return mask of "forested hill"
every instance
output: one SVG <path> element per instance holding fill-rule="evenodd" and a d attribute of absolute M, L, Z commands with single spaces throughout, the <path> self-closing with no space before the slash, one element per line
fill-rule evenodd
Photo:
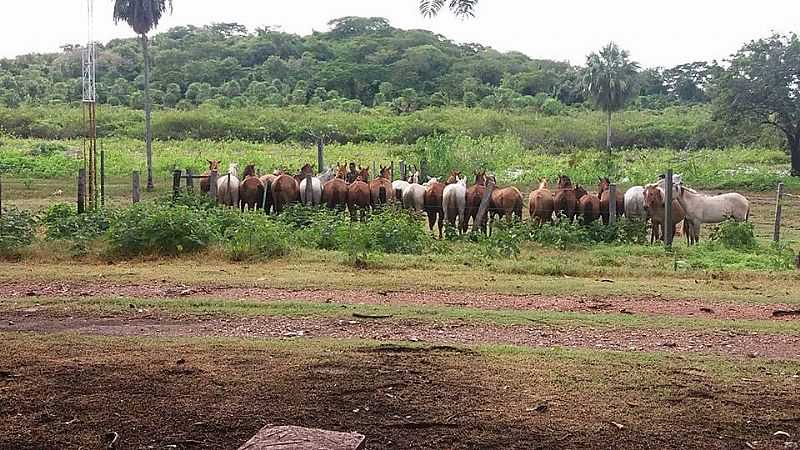
<path fill-rule="evenodd" d="M 152 46 L 154 103 L 184 109 L 209 101 L 223 107 L 254 105 L 319 104 L 324 107 L 356 111 L 363 107 L 384 104 L 402 113 L 434 105 L 457 104 L 502 109 L 536 107 L 546 112 L 558 113 L 561 106 L 584 102 L 580 84 L 580 69 L 564 62 L 534 59 L 518 52 L 502 53 L 479 44 L 458 44 L 430 31 L 396 29 L 383 18 L 346 17 L 330 21 L 329 31 L 300 36 L 266 28 L 250 31 L 238 24 L 177 27 L 153 36 Z M 64 45 L 61 53 L 21 56 L 0 61 L 0 106 L 14 107 L 23 104 L 67 103 L 80 100 L 81 48 L 75 45 Z M 140 45 L 136 39 L 117 39 L 99 46 L 97 74 L 99 102 L 105 104 L 141 107 L 142 61 Z M 697 63 L 669 69 L 647 69 L 639 73 L 640 96 L 633 104 L 651 109 L 677 103 L 705 102 L 708 98 L 700 87 L 716 66 Z"/>

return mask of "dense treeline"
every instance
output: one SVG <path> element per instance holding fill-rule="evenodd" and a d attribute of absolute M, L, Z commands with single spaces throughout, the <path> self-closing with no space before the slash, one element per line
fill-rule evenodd
<path fill-rule="evenodd" d="M 399 113 L 407 113 L 430 106 L 458 105 L 502 109 L 533 109 L 552 116 L 563 112 L 564 106 L 584 103 L 580 68 L 564 62 L 532 59 L 519 52 L 502 53 L 478 44 L 457 44 L 430 31 L 396 29 L 383 18 L 346 17 L 330 21 L 330 31 L 300 36 L 266 28 L 249 31 L 238 23 L 177 27 L 153 36 L 151 51 L 154 62 L 152 76 L 153 100 L 156 105 L 189 109 L 208 102 L 223 107 L 309 105 L 358 113 L 363 107 L 382 105 Z M 60 54 L 35 54 L 0 60 L 0 106 L 39 105 L 80 101 L 81 46 L 64 45 Z M 660 109 L 670 105 L 708 102 L 707 84 L 721 71 L 717 65 L 699 62 L 668 69 L 655 68 L 641 71 L 638 76 L 639 95 L 633 105 L 643 108 Z M 98 94 L 100 103 L 142 108 L 143 60 L 137 39 L 116 39 L 98 47 Z"/>

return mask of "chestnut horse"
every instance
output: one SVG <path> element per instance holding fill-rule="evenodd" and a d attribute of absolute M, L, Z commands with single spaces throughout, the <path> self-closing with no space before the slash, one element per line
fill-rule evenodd
<path fill-rule="evenodd" d="M 433 178 L 425 184 L 426 189 L 423 198 L 423 208 L 428 218 L 429 229 L 433 231 L 434 225 L 438 224 L 439 238 L 444 237 L 442 232 L 444 219 L 443 204 L 443 192 L 445 187 L 445 183 L 441 183 L 437 179 Z"/>
<path fill-rule="evenodd" d="M 209 177 L 213 171 L 219 174 L 220 160 L 207 160 L 209 165 L 209 169 L 201 174 L 205 178 L 201 178 L 200 185 L 200 189 L 202 193 L 208 193 L 210 190 L 210 184 Z"/>
<path fill-rule="evenodd" d="M 395 197 L 395 192 L 391 182 L 391 173 L 389 167 L 380 166 L 380 175 L 368 183 L 371 195 L 371 199 L 372 207 L 374 208 L 381 204 L 384 204 L 393 202 Z"/>
<path fill-rule="evenodd" d="M 271 186 L 272 196 L 272 205 L 276 214 L 280 214 L 286 206 L 287 207 L 291 203 L 299 200 L 299 190 L 297 182 L 294 177 L 285 174 L 281 174 L 276 177 Z"/>
<path fill-rule="evenodd" d="M 466 232 L 471 219 L 473 223 L 473 231 L 477 220 L 479 207 L 485 192 L 486 178 L 486 170 L 478 171 L 474 170 L 475 180 L 475 184 L 467 188 L 465 200 L 465 219 L 461 226 L 462 232 Z M 488 208 L 486 214 L 481 220 L 481 231 L 486 232 L 487 228 Z"/>
<path fill-rule="evenodd" d="M 553 195 L 548 188 L 548 182 L 547 178 L 543 178 L 540 182 L 538 189 L 534 190 L 529 196 L 529 213 L 531 219 L 539 224 L 546 222 L 553 222 L 554 202 Z"/>
<path fill-rule="evenodd" d="M 664 240 L 665 206 L 665 198 L 663 190 L 656 185 L 648 185 L 644 187 L 644 209 L 651 218 L 652 222 L 651 237 L 651 244 L 658 240 Z M 676 236 L 677 226 L 685 217 L 684 210 L 677 199 L 672 199 L 672 235 Z M 687 235 L 687 244 L 691 245 L 691 231 Z"/>
<path fill-rule="evenodd" d="M 244 178 L 239 187 L 239 206 L 243 212 L 246 206 L 250 210 L 260 209 L 263 205 L 264 187 L 261 181 L 256 175 L 255 166 L 252 164 L 245 166 L 244 174 Z"/>
<path fill-rule="evenodd" d="M 514 186 L 503 188 L 497 188 L 492 191 L 489 207 L 489 213 L 492 218 L 498 215 L 501 219 L 505 218 L 508 223 L 515 217 L 519 220 L 522 220 L 523 199 L 522 193 Z M 486 178 L 496 183 L 495 176 L 490 176 Z"/>
<path fill-rule="evenodd" d="M 561 175 L 558 179 L 557 188 L 554 197 L 554 206 L 556 215 L 564 215 L 570 222 L 573 222 L 576 214 L 577 202 L 576 194 L 569 177 L 565 175 Z"/>
<path fill-rule="evenodd" d="M 338 169 L 336 174 L 336 178 L 330 180 L 323 185 L 322 202 L 327 205 L 328 208 L 344 208 L 347 204 L 348 186 L 344 179 L 346 175 L 347 171 L 346 165 L 342 164 L 343 165 L 338 165 Z"/>
<path fill-rule="evenodd" d="M 598 185 L 598 196 L 600 199 L 600 212 L 604 224 L 609 224 L 609 208 L 610 190 L 609 192 L 610 180 L 606 177 L 600 177 Z M 624 193 L 617 189 L 616 196 L 616 217 L 621 218 L 624 214 L 625 210 L 624 203 Z"/>
<path fill-rule="evenodd" d="M 575 185 L 575 193 L 578 204 L 577 205 L 578 214 L 582 217 L 583 224 L 587 225 L 600 218 L 600 200 L 596 195 L 590 194 L 581 185 Z"/>
<path fill-rule="evenodd" d="M 360 171 L 355 181 L 348 186 L 347 199 L 348 210 L 351 216 L 351 220 L 356 220 L 356 211 L 360 208 L 360 220 L 364 221 L 366 217 L 366 211 L 369 207 L 371 203 L 371 192 L 368 183 L 364 181 L 369 179 L 369 173 L 368 168 L 360 168 L 359 166 Z"/>

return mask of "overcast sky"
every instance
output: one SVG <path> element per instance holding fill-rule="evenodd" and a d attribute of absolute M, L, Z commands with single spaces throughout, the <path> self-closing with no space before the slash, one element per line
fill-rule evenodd
<path fill-rule="evenodd" d="M 709 0 L 676 0 L 666 1 L 626 0 L 607 1 L 573 0 L 480 0 L 476 18 L 461 20 L 445 14 L 433 19 L 419 17 L 417 0 L 302 0 L 280 1 L 230 0 L 224 2 L 201 0 L 174 0 L 175 12 L 161 23 L 159 30 L 186 24 L 202 25 L 214 22 L 238 22 L 252 29 L 262 25 L 278 26 L 284 31 L 301 34 L 326 30 L 329 19 L 350 15 L 387 17 L 395 28 L 427 28 L 458 42 L 477 42 L 504 51 L 517 50 L 535 58 L 546 58 L 583 64 L 588 53 L 613 40 L 630 51 L 632 58 L 645 66 L 672 66 L 686 62 L 726 58 L 748 40 L 765 36 L 773 31 L 787 32 L 800 30 L 800 3 L 796 0 L 725 1 Z M 27 0 L 20 2 L 7 2 L 0 17 L 0 57 L 10 57 L 25 53 L 58 51 L 59 46 L 66 43 L 82 43 L 86 41 L 86 0 Z M 134 35 L 125 24 L 114 26 L 111 17 L 113 0 L 95 0 L 95 37 L 100 41 Z"/>

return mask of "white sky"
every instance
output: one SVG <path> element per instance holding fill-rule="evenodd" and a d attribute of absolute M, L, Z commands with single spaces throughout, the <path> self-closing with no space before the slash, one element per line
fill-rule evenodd
<path fill-rule="evenodd" d="M 632 58 L 645 66 L 672 66 L 690 61 L 722 59 L 734 52 L 746 41 L 777 32 L 800 31 L 800 3 L 796 0 L 672 0 L 668 1 L 636 0 L 481 0 L 475 19 L 457 19 L 447 13 L 430 20 L 418 15 L 418 0 L 295 0 L 287 1 L 227 0 L 223 2 L 202 0 L 174 0 L 175 13 L 161 23 L 159 30 L 186 24 L 200 25 L 216 22 L 239 22 L 251 29 L 262 25 L 280 26 L 283 31 L 306 35 L 313 30 L 324 31 L 329 19 L 350 15 L 387 17 L 394 27 L 430 29 L 458 42 L 477 42 L 504 51 L 517 50 L 535 58 L 546 58 L 583 64 L 588 53 L 613 40 L 630 51 Z M 0 57 L 10 57 L 25 53 L 58 51 L 59 46 L 66 43 L 82 43 L 86 41 L 86 0 L 28 0 L 20 2 L 7 2 L 0 17 Z M 113 0 L 95 0 L 95 35 L 97 40 L 133 36 L 127 25 L 114 26 L 111 17 Z"/>

